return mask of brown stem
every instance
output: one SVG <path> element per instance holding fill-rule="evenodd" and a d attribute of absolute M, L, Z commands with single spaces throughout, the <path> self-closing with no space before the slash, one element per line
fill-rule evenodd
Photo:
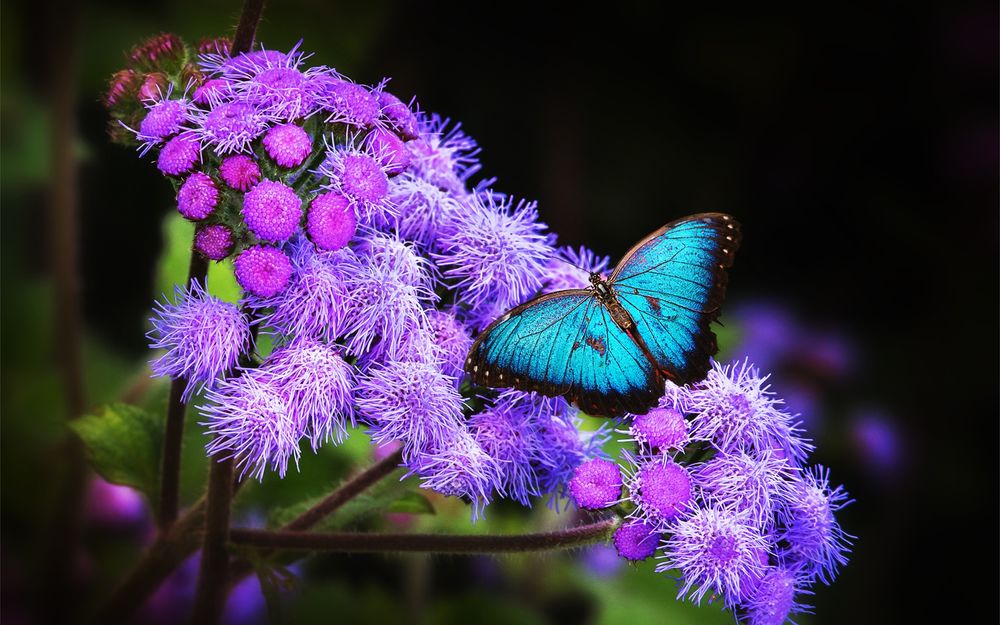
<path fill-rule="evenodd" d="M 204 538 L 192 618 L 192 623 L 201 624 L 217 623 L 221 617 L 225 604 L 227 593 L 228 563 L 229 557 L 227 549 L 233 488 L 234 460 L 230 458 L 217 460 L 213 459 L 210 469 L 207 497 Z"/>
<path fill-rule="evenodd" d="M 260 21 L 264 5 L 264 0 L 245 0 L 235 34 L 233 38 L 233 44 L 231 50 L 231 56 L 250 51 L 254 42 L 257 27 Z"/>
<path fill-rule="evenodd" d="M 178 514 L 180 477 L 183 434 L 186 411 L 186 403 L 182 397 L 187 384 L 187 378 L 177 378 L 172 381 L 168 400 L 167 413 L 161 457 L 160 484 L 158 515 L 158 524 L 161 529 L 167 527 L 176 520 Z M 205 286 L 208 270 L 208 261 L 192 249 L 188 278 L 188 285 L 196 281 Z"/>
<path fill-rule="evenodd" d="M 528 552 L 572 548 L 608 540 L 619 523 L 616 517 L 612 517 L 584 525 L 551 532 L 514 535 L 387 534 L 344 532 L 318 533 L 233 528 L 229 535 L 235 544 L 281 550 L 341 552 L 417 552 L 459 554 L 482 554 Z"/>

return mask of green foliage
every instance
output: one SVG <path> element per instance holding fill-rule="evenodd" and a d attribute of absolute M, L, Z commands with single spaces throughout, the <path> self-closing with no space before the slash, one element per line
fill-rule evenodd
<path fill-rule="evenodd" d="M 163 415 L 153 414 L 135 406 L 117 403 L 105 406 L 98 413 L 85 416 L 69 424 L 85 443 L 92 466 L 108 482 L 134 487 L 155 501 L 158 490 L 158 478 L 164 422 Z"/>

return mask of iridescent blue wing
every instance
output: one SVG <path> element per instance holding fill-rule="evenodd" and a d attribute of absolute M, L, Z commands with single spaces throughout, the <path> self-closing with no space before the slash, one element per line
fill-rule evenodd
<path fill-rule="evenodd" d="M 653 233 L 633 247 L 618 264 L 609 282 L 619 301 L 635 322 L 636 331 L 663 375 L 679 384 L 703 379 L 709 368 L 709 357 L 718 351 L 716 338 L 709 326 L 718 317 L 727 282 L 726 269 L 730 267 L 740 242 L 739 224 L 727 214 L 704 213 L 674 221 Z"/>
<path fill-rule="evenodd" d="M 662 393 L 663 382 L 654 365 L 627 333 L 614 323 L 609 313 L 590 290 L 567 290 L 540 296 L 514 309 L 491 324 L 476 340 L 469 353 L 465 368 L 475 383 L 492 387 L 511 387 L 552 396 L 562 395 L 590 414 L 612 416 L 627 412 L 645 412 Z"/>

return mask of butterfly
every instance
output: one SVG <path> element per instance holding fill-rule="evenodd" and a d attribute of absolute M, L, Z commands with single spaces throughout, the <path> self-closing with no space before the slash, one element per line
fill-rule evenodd
<path fill-rule="evenodd" d="M 710 367 L 709 358 L 718 351 L 716 336 L 708 326 L 718 318 L 727 283 L 727 273 L 742 238 L 739 224 L 729 214 L 703 213 L 676 220 L 653 232 L 628 251 L 608 278 L 591 272 L 589 287 L 543 294 L 514 308 L 494 321 L 474 340 L 464 368 L 476 384 L 497 388 L 511 387 L 550 396 L 563 396 L 589 415 L 614 417 L 626 413 L 643 414 L 656 405 L 664 392 L 664 380 L 685 384 L 705 378 Z"/>

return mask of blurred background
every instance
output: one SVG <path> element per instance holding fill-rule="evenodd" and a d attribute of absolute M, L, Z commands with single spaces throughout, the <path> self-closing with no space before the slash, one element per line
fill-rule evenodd
<path fill-rule="evenodd" d="M 850 563 L 835 583 L 807 599 L 816 611 L 798 623 L 905 623 L 934 614 L 960 622 L 969 610 L 996 609 L 997 568 L 998 192 L 998 10 L 993 2 L 807 7 L 798 12 L 655 10 L 640 2 L 616 2 L 592 12 L 544 13 L 540 4 L 288 1 L 267 5 L 257 41 L 286 50 L 301 38 L 317 64 L 330 64 L 362 84 L 392 76 L 391 91 L 455 120 L 482 145 L 483 170 L 505 192 L 540 201 L 541 215 L 566 245 L 586 245 L 615 259 L 646 233 L 684 214 L 718 210 L 734 214 L 744 225 L 744 244 L 731 275 L 721 358 L 748 356 L 773 375 L 773 387 L 803 418 L 819 449 L 815 456 L 858 500 L 838 516 L 845 529 L 858 537 Z M 67 613 L 86 613 L 113 585 L 153 535 L 148 511 L 137 493 L 75 472 L 72 447 L 64 443 L 66 415 L 124 398 L 162 404 L 165 387 L 144 382 L 146 317 L 153 298 L 186 272 L 184 238 L 171 237 L 172 190 L 150 163 L 108 141 L 101 94 L 132 44 L 161 31 L 175 32 L 189 41 L 232 32 L 240 1 L 106 1 L 65 8 L 5 0 L 0 28 L 2 188 L 2 434 L 0 438 L 2 609 L 4 623 L 35 623 L 36 607 L 53 600 L 46 571 L 58 570 L 68 579 Z M 675 584 L 648 565 L 626 567 L 601 547 L 581 552 L 493 560 L 461 558 L 322 556 L 300 562 L 280 599 L 279 622 L 568 623 L 726 623 L 732 619 L 713 607 L 694 608 L 674 602 Z M 304 458 L 300 472 L 281 482 L 271 479 L 236 503 L 239 521 L 253 525 L 300 496 L 322 493 L 371 453 L 362 436 L 343 449 Z M 65 362 L 67 304 L 53 290 L 53 269 L 66 262 L 65 225 L 48 208 L 68 196 L 77 206 L 84 387 L 68 391 L 57 365 Z M 492 506 L 487 521 L 470 530 L 466 509 L 436 498 L 437 515 L 393 517 L 396 526 L 439 531 L 523 531 L 553 522 L 548 511 Z M 150 602 L 136 622 L 179 622 L 198 567 L 191 560 Z M 226 615 L 231 623 L 269 622 L 258 583 L 252 577 L 235 591 Z M 193 419 L 187 428 L 184 501 L 197 497 L 205 472 L 202 437 Z M 69 535 L 51 520 L 72 478 L 84 484 L 83 517 Z M 78 178 L 53 179 L 60 158 L 76 164 Z M 59 148 L 52 134 L 72 133 L 71 151 Z M 66 535 L 79 536 L 79 547 L 64 545 Z"/>

